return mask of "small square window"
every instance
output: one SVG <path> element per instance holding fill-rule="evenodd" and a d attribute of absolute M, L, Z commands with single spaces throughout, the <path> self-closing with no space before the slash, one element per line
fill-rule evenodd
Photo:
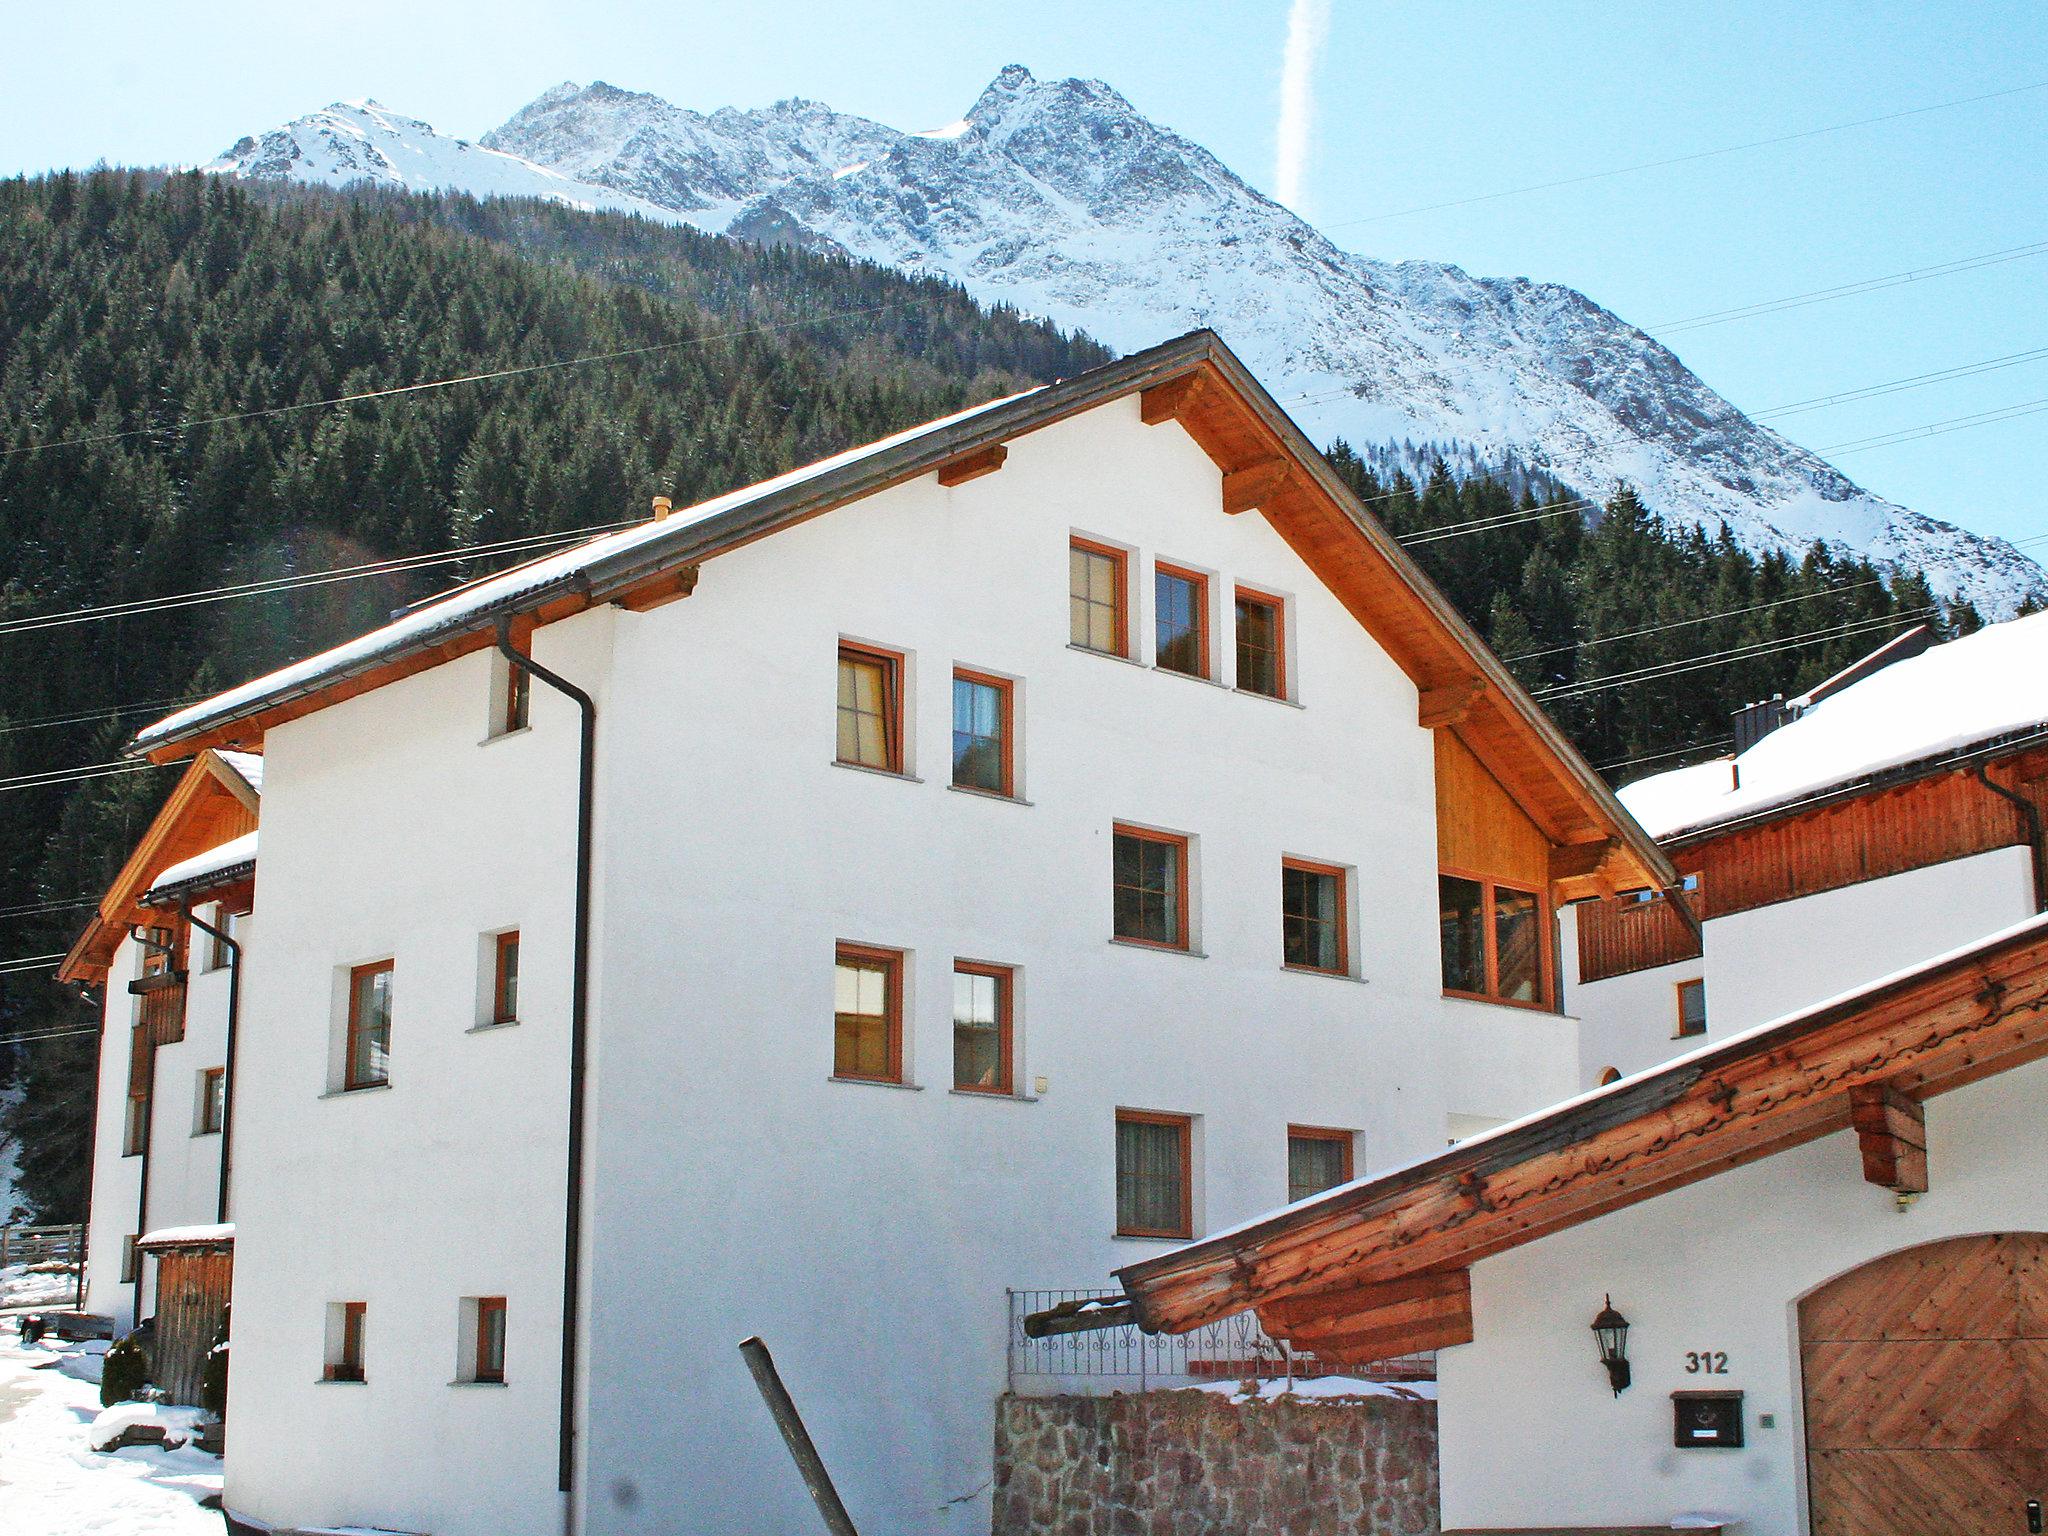
<path fill-rule="evenodd" d="M 1354 1133 L 1348 1131 L 1291 1125 L 1288 1129 L 1288 1202 L 1293 1203 L 1348 1182 L 1353 1178 Z"/>
<path fill-rule="evenodd" d="M 953 715 L 952 784 L 960 787 L 1008 797 L 1014 795 L 1013 716 L 1014 687 L 1010 679 L 956 668 L 953 678 Z"/>
<path fill-rule="evenodd" d="M 1191 1116 L 1119 1109 L 1115 1116 L 1115 1155 L 1118 1235 L 1186 1239 L 1192 1237 Z"/>
<path fill-rule="evenodd" d="M 1076 538 L 1070 543 L 1070 640 L 1074 646 L 1119 656 L 1129 655 L 1128 595 L 1128 554 L 1121 549 Z"/>
<path fill-rule="evenodd" d="M 327 1336 L 324 1377 L 328 1381 L 361 1383 L 365 1380 L 365 1338 L 366 1304 L 359 1301 L 329 1303 L 327 1309 Z"/>
<path fill-rule="evenodd" d="M 1188 838 L 1120 825 L 1114 829 L 1113 866 L 1113 932 L 1117 938 L 1131 942 L 1184 950 L 1189 947 L 1188 918 Z"/>
<path fill-rule="evenodd" d="M 1163 564 L 1155 566 L 1155 664 L 1161 669 L 1199 678 L 1210 677 L 1208 578 L 1200 573 Z"/>
<path fill-rule="evenodd" d="M 1706 992 L 1704 979 L 1690 979 L 1677 983 L 1678 1023 L 1676 1036 L 1680 1038 L 1705 1034 L 1707 1027 Z"/>
<path fill-rule="evenodd" d="M 845 643 L 839 646 L 838 673 L 837 756 L 839 762 L 891 772 L 902 773 L 902 657 L 896 653 Z"/>
<path fill-rule="evenodd" d="M 516 929 L 497 935 L 493 944 L 494 961 L 491 1022 L 501 1024 L 516 1022 L 518 1015 L 518 1002 L 520 947 L 520 934 Z"/>
<path fill-rule="evenodd" d="M 225 1068 L 209 1068 L 199 1074 L 199 1109 L 197 1130 L 199 1134 L 220 1133 L 224 1126 L 226 1102 Z"/>
<path fill-rule="evenodd" d="M 1343 975 L 1349 966 L 1346 876 L 1342 868 L 1289 859 L 1282 862 L 1283 963 L 1290 967 Z"/>
<path fill-rule="evenodd" d="M 1235 600 L 1237 688 L 1275 698 L 1287 698 L 1283 600 L 1239 588 Z"/>
<path fill-rule="evenodd" d="M 1013 1092 L 1013 1034 L 1012 1019 L 1014 975 L 1009 967 L 956 960 L 954 972 L 954 1087 L 966 1091 L 1008 1094 Z"/>
<path fill-rule="evenodd" d="M 903 957 L 901 952 L 847 944 L 837 946 L 835 961 L 835 996 L 834 1077 L 899 1083 L 903 1079 L 901 986 Z"/>
<path fill-rule="evenodd" d="M 344 1089 L 354 1089 L 383 1085 L 389 1081 L 388 1074 L 394 961 L 386 960 L 353 968 L 350 973 L 348 1022 L 344 1061 Z"/>

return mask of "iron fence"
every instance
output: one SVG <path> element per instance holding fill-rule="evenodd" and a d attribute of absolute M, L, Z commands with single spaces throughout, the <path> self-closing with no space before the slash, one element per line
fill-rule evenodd
<path fill-rule="evenodd" d="M 1138 1390 L 1211 1381 L 1292 1380 L 1337 1375 L 1387 1381 L 1432 1380 L 1435 1373 L 1434 1353 L 1365 1362 L 1334 1362 L 1298 1352 L 1266 1335 L 1252 1312 L 1239 1313 L 1182 1334 L 1146 1334 L 1135 1324 L 1034 1338 L 1025 1333 L 1024 1319 L 1059 1305 L 1101 1296 L 1100 1290 L 1010 1290 L 1006 1292 L 1008 1312 L 1008 1381 L 1011 1392 L 1032 1393 Z"/>

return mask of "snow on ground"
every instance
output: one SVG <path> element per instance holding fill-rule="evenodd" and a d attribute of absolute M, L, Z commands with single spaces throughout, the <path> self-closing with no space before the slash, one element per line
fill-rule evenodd
<path fill-rule="evenodd" d="M 1351 1400 L 1370 1397 L 1390 1397 L 1414 1401 L 1435 1401 L 1437 1394 L 1437 1383 L 1433 1381 L 1386 1382 L 1338 1376 L 1292 1380 L 1268 1380 L 1258 1383 L 1255 1393 L 1243 1391 L 1244 1383 L 1232 1382 L 1203 1383 L 1197 1390 L 1228 1395 L 1236 1402 L 1250 1402 L 1255 1396 L 1259 1401 L 1271 1402 L 1286 1396 L 1299 1400 Z"/>
<path fill-rule="evenodd" d="M 68 1347 L 22 1346 L 9 1332 L 0 1335 L 0 1532 L 60 1536 L 221 1536 L 222 1516 L 198 1502 L 221 1493 L 221 1460 L 195 1449 L 130 1448 L 106 1455 L 88 1448 L 88 1428 L 101 1411 L 96 1387 L 63 1371 Z"/>
<path fill-rule="evenodd" d="M 29 1265 L 11 1265 L 0 1269 L 0 1309 L 71 1306 L 77 1297 L 77 1270 L 70 1265 L 52 1262 Z"/>

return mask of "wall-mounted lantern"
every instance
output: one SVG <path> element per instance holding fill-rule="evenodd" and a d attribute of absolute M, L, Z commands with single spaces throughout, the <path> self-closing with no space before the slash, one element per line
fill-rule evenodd
<path fill-rule="evenodd" d="M 1596 1336 L 1600 1360 L 1606 1370 L 1614 1395 L 1618 1397 L 1631 1383 L 1631 1373 L 1626 1354 L 1629 1321 L 1612 1306 L 1610 1295 L 1590 1326 Z"/>

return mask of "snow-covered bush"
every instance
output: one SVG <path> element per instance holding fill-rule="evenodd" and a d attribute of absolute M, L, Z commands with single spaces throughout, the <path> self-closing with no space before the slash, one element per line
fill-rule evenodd
<path fill-rule="evenodd" d="M 138 1337 L 132 1334 L 112 1345 L 103 1358 L 100 1382 L 100 1399 L 103 1407 L 138 1399 L 149 1379 L 150 1365 L 147 1353 Z"/>
<path fill-rule="evenodd" d="M 200 1405 L 210 1416 L 223 1420 L 225 1412 L 230 1349 L 224 1320 L 220 1334 L 211 1348 L 202 1369 L 199 1389 Z"/>

